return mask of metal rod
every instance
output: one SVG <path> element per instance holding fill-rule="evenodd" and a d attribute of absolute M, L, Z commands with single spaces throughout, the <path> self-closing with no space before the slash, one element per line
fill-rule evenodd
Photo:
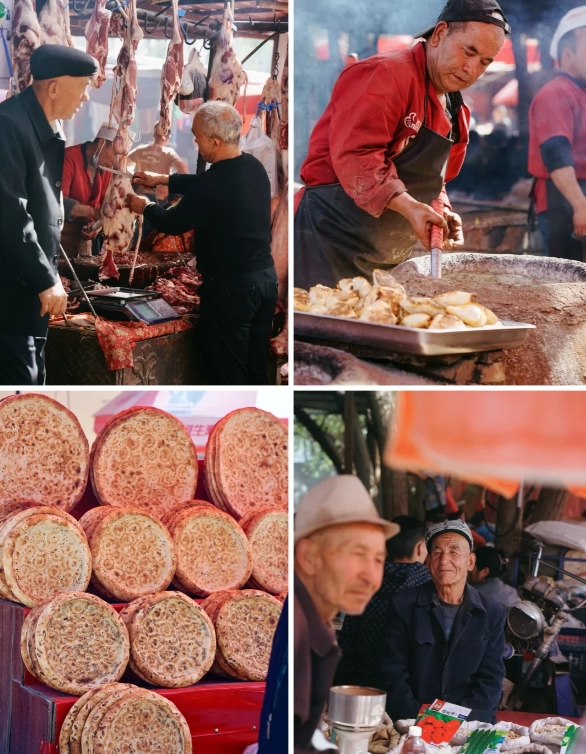
<path fill-rule="evenodd" d="M 546 566 L 555 570 L 558 572 L 568 576 L 586 585 L 586 579 L 580 577 L 543 560 L 539 560 L 539 565 Z"/>
<path fill-rule="evenodd" d="M 97 320 L 98 316 L 85 290 L 82 285 L 69 257 L 64 250 L 61 244 L 59 244 L 60 251 L 62 255 L 65 259 L 86 301 L 92 313 Z"/>
<path fill-rule="evenodd" d="M 276 32 L 265 39 L 256 47 L 240 61 L 242 65 L 256 53 L 260 49 L 268 42 L 273 39 L 274 39 L 280 35 Z"/>

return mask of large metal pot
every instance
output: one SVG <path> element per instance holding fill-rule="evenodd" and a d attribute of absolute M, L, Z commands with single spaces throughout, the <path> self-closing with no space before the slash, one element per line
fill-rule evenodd
<path fill-rule="evenodd" d="M 383 690 L 367 687 L 344 685 L 330 688 L 328 717 L 333 727 L 366 728 L 376 728 L 382 722 L 386 701 L 386 694 Z"/>

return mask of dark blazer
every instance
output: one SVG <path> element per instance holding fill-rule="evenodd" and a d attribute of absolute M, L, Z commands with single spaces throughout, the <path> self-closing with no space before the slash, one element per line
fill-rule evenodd
<path fill-rule="evenodd" d="M 56 134 L 47 119 L 30 85 L 23 92 L 0 103 L 0 269 L 0 331 L 13 334 L 45 336 L 48 328 L 48 316 L 40 317 L 41 306 L 38 294 L 54 285 L 58 280 L 57 265 L 63 217 L 61 185 L 65 145 L 63 134 Z"/>
<path fill-rule="evenodd" d="M 492 722 L 500 700 L 504 675 L 504 626 L 506 613 L 504 607 L 467 585 L 465 589 L 464 601 L 453 626 L 449 642 L 446 640 L 443 619 L 435 585 L 431 581 L 421 586 L 403 591 L 391 600 L 387 617 L 386 634 L 380 660 L 379 686 L 387 692 L 387 711 L 392 720 L 416 718 L 422 704 L 440 699 L 473 709 L 469 719 Z"/>

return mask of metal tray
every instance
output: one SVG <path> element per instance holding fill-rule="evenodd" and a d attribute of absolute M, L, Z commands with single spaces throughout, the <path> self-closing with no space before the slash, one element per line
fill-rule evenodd
<path fill-rule="evenodd" d="M 534 325 L 503 320 L 503 326 L 486 326 L 482 328 L 468 328 L 464 330 L 431 330 L 410 328 L 398 325 L 378 324 L 338 317 L 300 312 L 295 312 L 295 333 L 299 335 L 338 341 L 399 352 L 429 356 L 487 351 L 516 348 L 524 344 L 529 329 L 535 329 Z"/>

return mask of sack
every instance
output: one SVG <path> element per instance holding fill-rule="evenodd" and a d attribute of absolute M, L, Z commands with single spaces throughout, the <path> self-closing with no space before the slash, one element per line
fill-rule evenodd
<path fill-rule="evenodd" d="M 250 128 L 246 135 L 241 138 L 240 143 L 240 147 L 243 152 L 250 154 L 257 158 L 264 166 L 270 181 L 271 189 L 271 198 L 277 198 L 279 194 L 277 158 L 277 147 L 274 141 L 270 137 L 266 135 L 262 129 L 262 120 L 256 115 L 251 121 Z"/>
<path fill-rule="evenodd" d="M 529 743 L 509 750 L 509 754 L 552 754 L 552 752 L 549 748 L 544 745 L 535 743 Z"/>
<path fill-rule="evenodd" d="M 192 47 L 188 63 L 184 66 L 180 85 L 179 92 L 176 98 L 176 103 L 184 114 L 192 114 L 202 104 L 206 86 L 207 74 L 196 49 Z"/>
<path fill-rule="evenodd" d="M 567 726 L 575 724 L 561 717 L 550 717 L 543 719 L 537 720 L 532 723 L 529 729 L 529 735 L 532 742 L 543 744 L 559 746 L 561 747 L 564 734 Z"/>
<path fill-rule="evenodd" d="M 501 753 L 505 751 L 509 752 L 531 744 L 531 740 L 529 734 L 529 728 L 509 722 L 497 723 L 494 727 L 500 730 L 512 732 L 518 736 L 517 738 L 506 738 L 500 748 Z"/>
<path fill-rule="evenodd" d="M 586 551 L 586 526 L 584 523 L 568 521 L 541 521 L 527 526 L 525 530 L 537 539 L 547 544 L 561 547 Z"/>
<path fill-rule="evenodd" d="M 494 727 L 489 723 L 477 721 L 464 721 L 450 742 L 450 746 L 460 746 L 465 743 L 470 733 L 475 730 L 480 729 L 486 730 Z"/>

